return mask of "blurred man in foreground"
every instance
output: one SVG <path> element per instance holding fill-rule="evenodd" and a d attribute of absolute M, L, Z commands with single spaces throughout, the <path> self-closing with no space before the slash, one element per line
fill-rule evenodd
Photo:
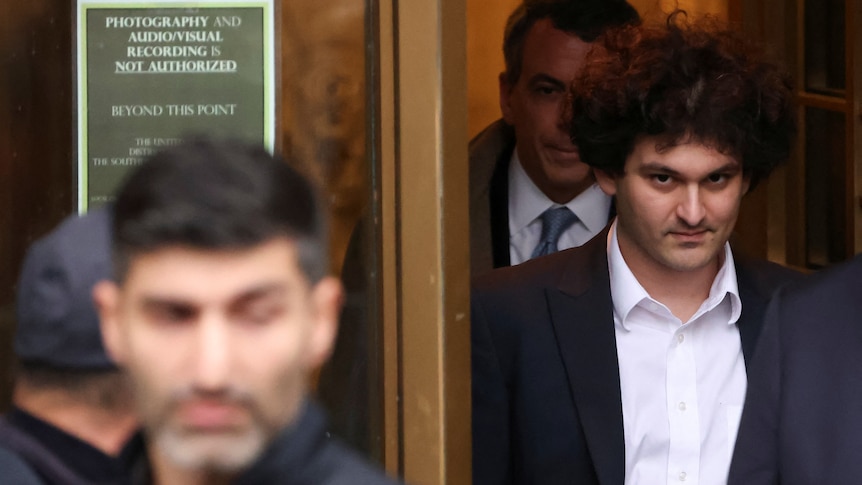
<path fill-rule="evenodd" d="M 327 359 L 336 330 L 342 294 L 339 282 L 328 275 L 325 215 L 309 182 L 286 164 L 259 148 L 198 138 L 155 155 L 131 175 L 117 195 L 113 243 L 116 283 L 105 281 L 96 288 L 106 347 L 131 376 L 144 431 L 146 455 L 134 468 L 134 479 L 143 483 L 389 484 L 388 478 L 326 436 L 324 415 L 308 398 L 309 374 Z"/>

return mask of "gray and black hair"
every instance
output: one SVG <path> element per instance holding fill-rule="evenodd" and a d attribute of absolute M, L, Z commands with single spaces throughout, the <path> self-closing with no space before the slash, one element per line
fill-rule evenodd
<path fill-rule="evenodd" d="M 326 216 L 318 196 L 310 182 L 280 157 L 271 155 L 262 147 L 235 141 L 225 141 L 204 137 L 195 137 L 155 154 L 130 175 L 119 191 L 114 205 L 113 244 L 115 278 L 122 284 L 134 256 L 174 245 L 203 249 L 224 250 L 250 248 L 276 237 L 286 237 L 297 245 L 300 268 L 311 284 L 318 282 L 328 272 Z"/>
<path fill-rule="evenodd" d="M 586 42 L 592 42 L 608 28 L 640 22 L 640 18 L 636 10 L 624 0 L 524 0 L 508 18 L 504 34 L 503 50 L 506 70 L 505 77 L 508 84 L 516 84 L 522 71 L 524 42 L 527 34 L 536 22 L 545 18 L 550 19 L 555 28 L 574 35 Z"/>

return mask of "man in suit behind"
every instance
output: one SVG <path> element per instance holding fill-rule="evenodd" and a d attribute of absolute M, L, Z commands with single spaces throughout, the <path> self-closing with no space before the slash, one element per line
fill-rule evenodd
<path fill-rule="evenodd" d="M 475 276 L 490 269 L 521 263 L 537 254 L 582 245 L 607 225 L 612 200 L 596 186 L 588 166 L 580 161 L 577 150 L 571 141 L 562 116 L 569 84 L 581 69 L 585 55 L 598 35 L 607 28 L 639 21 L 637 11 L 624 0 L 558 0 L 544 1 L 526 0 L 508 17 L 503 44 L 506 71 L 499 75 L 500 101 L 503 119 L 496 121 L 471 140 L 469 148 L 470 172 L 471 271 Z M 545 226 L 565 224 L 561 233 L 555 235 L 552 247 L 539 248 Z M 562 207 L 571 210 L 555 223 L 544 223 L 543 212 Z"/>
<path fill-rule="evenodd" d="M 472 305 L 474 483 L 478 485 L 509 483 L 650 484 L 678 482 L 725 483 L 746 387 L 746 365 L 757 339 L 765 309 L 773 289 L 796 274 L 770 262 L 745 260 L 727 244 L 744 194 L 788 156 L 795 130 L 793 96 L 785 77 L 736 34 L 711 25 L 688 26 L 682 13 L 674 13 L 662 27 L 626 27 L 607 32 L 573 84 L 570 129 L 583 161 L 592 166 L 601 189 L 616 197 L 618 213 L 612 225 L 583 246 L 488 273 L 475 281 Z"/>
<path fill-rule="evenodd" d="M 776 295 L 769 308 L 750 374 L 750 383 L 728 483 L 743 485 L 781 484 L 785 485 L 846 484 L 862 482 L 862 460 L 858 457 L 862 444 L 862 418 L 859 411 L 862 407 L 862 254 L 850 262 L 810 278 L 801 285 L 786 288 Z"/>
<path fill-rule="evenodd" d="M 570 216 L 559 222 L 568 224 L 552 241 L 537 251 L 546 253 L 583 244 L 607 225 L 612 208 L 611 199 L 596 186 L 587 166 L 580 162 L 561 119 L 568 85 L 579 70 L 591 42 L 606 28 L 638 20 L 638 13 L 624 0 L 525 0 L 508 18 L 503 45 L 507 71 L 499 75 L 500 95 L 504 118 L 493 123 L 471 140 L 469 148 L 470 182 L 471 274 L 476 275 L 495 268 L 523 262 L 536 252 L 543 232 L 542 213 L 547 210 L 566 206 L 577 219 Z M 369 291 L 369 272 L 364 252 L 371 243 L 366 221 L 360 221 L 354 230 L 344 261 L 342 277 L 347 293 L 341 328 L 332 359 L 322 368 L 318 389 L 319 397 L 332 416 L 332 431 L 361 449 L 372 450 L 376 447 L 368 395 L 370 385 L 368 362 L 373 360 L 375 331 L 369 327 L 366 304 Z"/>

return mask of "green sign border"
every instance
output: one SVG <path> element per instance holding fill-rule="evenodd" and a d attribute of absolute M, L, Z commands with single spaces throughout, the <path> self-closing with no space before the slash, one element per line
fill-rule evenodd
<path fill-rule="evenodd" d="M 88 116 L 87 81 L 87 32 L 86 19 L 88 10 L 109 9 L 120 9 L 137 10 L 161 8 L 262 8 L 264 23 L 263 28 L 264 64 L 264 105 L 265 109 L 264 130 L 264 145 L 269 152 L 274 152 L 276 107 L 275 74 L 275 15 L 274 0 L 199 1 L 176 1 L 172 0 L 144 2 L 136 1 L 117 1 L 109 2 L 77 0 L 77 88 L 77 144 L 78 149 L 77 172 L 77 211 L 82 214 L 88 210 L 88 188 L 89 154 L 87 143 L 89 122 Z"/>

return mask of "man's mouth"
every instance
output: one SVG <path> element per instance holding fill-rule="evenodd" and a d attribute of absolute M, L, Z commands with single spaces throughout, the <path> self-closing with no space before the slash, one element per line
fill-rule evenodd
<path fill-rule="evenodd" d="M 547 147 L 547 152 L 553 160 L 567 164 L 575 162 L 580 162 L 579 153 L 576 148 L 560 148 L 555 146 Z"/>
<path fill-rule="evenodd" d="M 698 229 L 696 230 L 683 230 L 669 231 L 669 235 L 681 242 L 688 243 L 693 243 L 702 242 L 706 237 L 709 232 L 707 229 Z"/>
<path fill-rule="evenodd" d="M 180 420 L 185 426 L 202 430 L 210 430 L 214 431 L 238 427 L 245 419 L 245 409 L 237 403 L 211 400 L 193 400 L 183 402 L 178 406 L 177 413 Z"/>
<path fill-rule="evenodd" d="M 549 145 L 548 147 L 551 151 L 567 155 L 577 155 L 578 151 L 576 147 L 572 146 Z"/>

